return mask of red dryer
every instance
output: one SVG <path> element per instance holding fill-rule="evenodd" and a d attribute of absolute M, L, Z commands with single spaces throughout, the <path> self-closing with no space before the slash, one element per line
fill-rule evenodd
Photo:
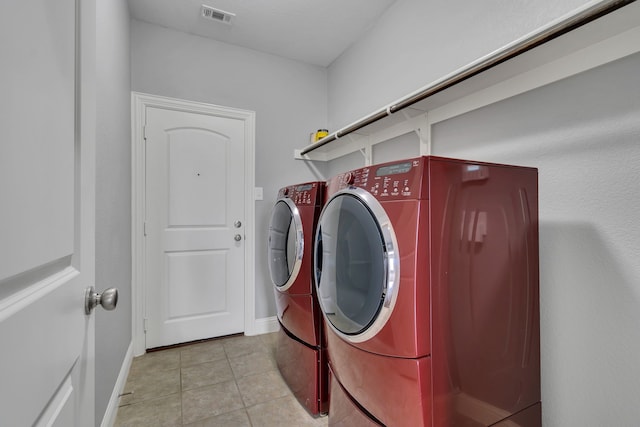
<path fill-rule="evenodd" d="M 539 332 L 537 169 L 450 159 L 428 156 L 362 168 L 333 177 L 327 184 L 327 200 L 318 223 L 316 242 L 317 295 L 325 319 L 331 381 L 329 425 L 405 427 L 436 426 L 541 426 Z"/>
<path fill-rule="evenodd" d="M 278 339 L 276 356 L 277 364 L 282 375 L 295 396 L 306 409 L 314 416 L 326 413 L 328 408 L 328 368 L 322 318 L 315 294 L 312 277 L 313 262 L 312 258 L 315 229 L 324 198 L 325 182 L 310 182 L 281 188 L 270 219 L 268 242 L 268 259 L 271 278 L 274 285 L 278 319 L 281 326 Z"/>

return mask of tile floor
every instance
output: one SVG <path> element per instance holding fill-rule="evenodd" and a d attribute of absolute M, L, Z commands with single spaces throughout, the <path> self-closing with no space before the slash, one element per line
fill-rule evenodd
<path fill-rule="evenodd" d="M 234 336 L 150 353 L 134 358 L 119 407 L 115 427 L 211 427 L 215 426 L 232 427 L 312 427 L 327 426 L 327 417 L 312 418 L 294 397 L 279 373 L 274 357 L 276 333 L 257 336 Z"/>

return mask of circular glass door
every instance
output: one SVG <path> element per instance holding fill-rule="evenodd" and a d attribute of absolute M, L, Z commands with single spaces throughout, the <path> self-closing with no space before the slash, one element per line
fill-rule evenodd
<path fill-rule="evenodd" d="M 287 290 L 294 282 L 301 265 L 304 247 L 304 243 L 302 225 L 298 210 L 294 203 L 289 198 L 282 198 L 277 201 L 272 212 L 268 237 L 268 252 L 270 273 L 273 284 L 281 291 Z"/>
<path fill-rule="evenodd" d="M 366 191 L 359 189 L 348 189 L 336 193 L 325 206 L 320 217 L 317 231 L 315 251 L 315 277 L 318 299 L 325 317 L 333 329 L 349 341 L 358 342 L 365 341 L 377 333 L 388 319 L 397 295 L 398 267 L 397 243 L 389 219 L 378 201 Z"/>

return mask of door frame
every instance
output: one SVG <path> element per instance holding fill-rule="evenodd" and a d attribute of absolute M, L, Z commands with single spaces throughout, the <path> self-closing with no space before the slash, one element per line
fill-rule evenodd
<path fill-rule="evenodd" d="M 244 210 L 245 220 L 244 261 L 245 265 L 244 286 L 245 293 L 244 302 L 244 334 L 249 335 L 257 334 L 255 311 L 255 201 L 254 193 L 255 179 L 255 112 L 251 111 L 137 92 L 132 92 L 132 256 L 132 335 L 134 356 L 145 354 L 145 313 L 146 279 L 144 266 L 145 256 L 144 221 L 146 192 L 145 185 L 145 172 L 144 128 L 146 120 L 146 108 L 151 107 L 185 112 L 198 113 L 241 120 L 244 122 L 245 134 L 244 142 L 245 146 L 244 168 L 245 172 L 245 206 Z"/>

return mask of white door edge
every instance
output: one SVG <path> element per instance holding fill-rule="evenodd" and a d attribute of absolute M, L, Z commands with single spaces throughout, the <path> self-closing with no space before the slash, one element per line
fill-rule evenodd
<path fill-rule="evenodd" d="M 247 336 L 259 333 L 256 325 L 255 310 L 255 202 L 254 198 L 255 176 L 255 112 L 251 111 L 136 92 L 132 92 L 132 242 L 132 336 L 134 357 L 145 353 L 144 319 L 145 315 L 145 277 L 144 266 L 145 256 L 144 249 L 145 166 L 144 137 L 145 111 L 149 107 L 213 115 L 244 120 L 245 136 L 245 217 L 246 224 L 245 233 L 245 271 L 244 332 Z"/>

